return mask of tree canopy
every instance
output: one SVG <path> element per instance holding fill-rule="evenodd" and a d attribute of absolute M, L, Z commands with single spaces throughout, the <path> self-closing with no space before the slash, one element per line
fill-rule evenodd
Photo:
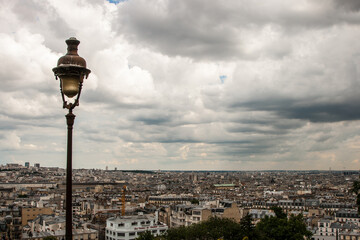
<path fill-rule="evenodd" d="M 139 234 L 141 235 L 137 238 L 135 239 L 138 240 L 156 240 L 156 237 L 153 235 L 152 234 L 150 231 L 146 231 L 146 232 Z"/>
<path fill-rule="evenodd" d="M 56 240 L 58 239 L 54 236 L 47 236 L 42 239 L 44 240 Z"/>
<path fill-rule="evenodd" d="M 178 240 L 207 240 L 230 239 L 241 239 L 244 237 L 241 228 L 240 224 L 237 223 L 230 219 L 224 218 L 217 218 L 215 217 L 208 220 L 186 227 L 173 228 L 169 229 L 165 235 L 165 239 Z"/>
<path fill-rule="evenodd" d="M 360 181 L 354 181 L 353 186 L 351 190 L 351 191 L 357 195 L 356 206 L 357 204 L 358 210 L 359 215 L 360 213 Z"/>
<path fill-rule="evenodd" d="M 288 218 L 280 218 L 277 216 L 274 217 L 272 216 L 269 217 L 267 216 L 263 219 L 256 225 L 256 229 L 260 236 L 258 239 L 269 240 L 300 240 L 307 239 L 311 239 L 312 233 L 307 230 L 303 217 L 300 214 L 296 216 L 292 215 Z"/>
<path fill-rule="evenodd" d="M 293 215 L 288 218 L 281 208 L 272 208 L 276 216 L 266 217 L 263 219 L 255 226 L 252 220 L 251 215 L 247 215 L 241 219 L 240 224 L 231 219 L 223 218 L 213 217 L 208 220 L 186 227 L 170 228 L 164 235 L 156 237 L 152 236 L 150 232 L 146 232 L 139 236 L 136 240 L 220 240 L 233 240 L 235 239 L 244 240 L 298 240 L 311 239 L 311 232 L 307 230 L 303 217 L 299 214 L 298 216 Z"/>

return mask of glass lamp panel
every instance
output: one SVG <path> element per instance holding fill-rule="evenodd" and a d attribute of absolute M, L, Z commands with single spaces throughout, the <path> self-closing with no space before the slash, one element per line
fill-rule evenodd
<path fill-rule="evenodd" d="M 79 80 L 80 80 L 78 76 L 62 76 L 61 78 L 62 84 L 62 88 L 63 92 L 67 97 L 71 98 L 77 95 L 79 91 Z"/>

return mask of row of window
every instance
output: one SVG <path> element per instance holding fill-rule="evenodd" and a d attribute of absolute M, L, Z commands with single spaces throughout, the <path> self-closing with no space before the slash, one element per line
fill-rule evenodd
<path fill-rule="evenodd" d="M 141 221 L 140 224 L 143 225 L 148 224 L 146 225 L 150 224 L 150 221 Z M 130 224 L 133 226 L 137 226 L 138 224 L 139 223 L 135 221 Z M 124 223 L 120 223 L 119 222 L 118 227 L 122 227 L 126 225 Z M 110 226 L 112 227 L 115 225 L 112 223 L 110 223 Z"/>
<path fill-rule="evenodd" d="M 107 230 L 106 229 L 106 233 L 111 234 L 109 235 L 125 236 L 125 233 L 121 232 L 117 232 L 117 235 L 115 231 L 114 232 L 110 230 L 111 231 Z M 133 236 L 137 233 L 134 232 L 129 232 L 129 236 Z"/>
<path fill-rule="evenodd" d="M 107 236 L 106 235 L 106 240 L 121 240 L 121 238 L 114 238 Z M 135 236 L 137 234 L 134 232 L 130 232 L 129 234 L 130 238 Z M 125 237 L 125 234 L 123 233 L 122 232 L 120 236 L 118 232 L 118 237 Z M 154 232 L 153 230 L 152 233 L 156 233 L 156 231 Z M 139 234 L 143 232 L 138 232 Z M 114 234 L 115 236 L 115 233 Z"/>
<path fill-rule="evenodd" d="M 117 234 L 114 230 L 114 232 L 110 230 L 106 230 L 106 233 L 112 235 L 117 236 L 115 235 L 120 236 L 125 236 L 126 233 L 121 232 L 117 232 Z M 129 236 L 133 236 L 137 233 L 135 232 L 129 232 Z M 157 230 L 153 230 L 150 232 L 154 233 L 157 233 Z M 165 230 L 163 229 L 161 229 L 160 232 L 161 233 L 165 232 Z M 139 232 L 141 231 L 137 232 L 140 233 L 145 231 L 143 231 Z"/>

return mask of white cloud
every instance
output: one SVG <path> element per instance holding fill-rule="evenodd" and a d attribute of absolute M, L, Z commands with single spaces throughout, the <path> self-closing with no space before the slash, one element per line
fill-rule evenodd
<path fill-rule="evenodd" d="M 21 148 L 21 139 L 17 134 L 16 132 L 12 131 L 13 132 L 2 133 L 0 136 L 1 136 L 0 141 L 1 150 L 6 150 L 4 151 L 13 150 L 17 150 Z"/>

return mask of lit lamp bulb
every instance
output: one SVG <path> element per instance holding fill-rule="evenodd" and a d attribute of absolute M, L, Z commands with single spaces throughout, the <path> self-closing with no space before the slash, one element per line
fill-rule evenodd
<path fill-rule="evenodd" d="M 63 93 L 69 98 L 73 98 L 75 96 L 79 93 L 79 83 L 80 81 L 79 76 L 73 76 L 69 75 L 71 76 L 62 76 L 61 79 Z"/>
<path fill-rule="evenodd" d="M 60 78 L 61 83 L 61 92 L 64 105 L 63 104 L 64 108 L 68 108 L 72 110 L 74 107 L 79 105 L 79 99 L 82 86 L 83 80 L 89 76 L 90 70 L 86 68 L 86 63 L 85 59 L 79 56 L 77 52 L 80 41 L 73 37 L 65 41 L 68 46 L 66 55 L 59 58 L 57 65 L 58 66 L 53 69 L 56 79 Z M 70 98 L 77 97 L 73 103 L 67 103 L 65 97 Z"/>

